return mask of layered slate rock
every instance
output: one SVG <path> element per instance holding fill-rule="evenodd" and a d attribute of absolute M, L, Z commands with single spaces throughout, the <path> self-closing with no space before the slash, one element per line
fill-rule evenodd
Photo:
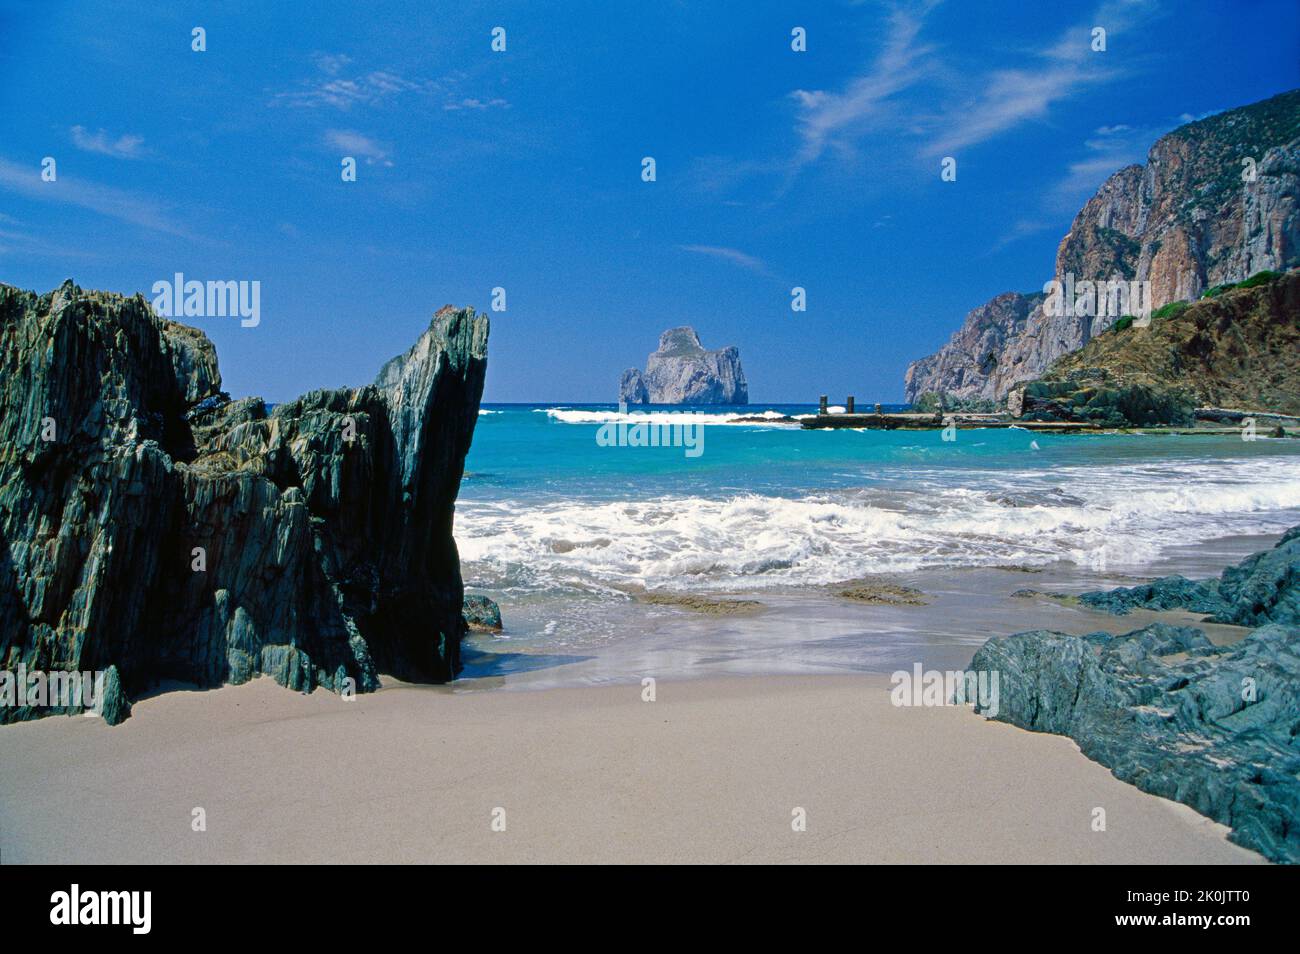
<path fill-rule="evenodd" d="M 717 404 L 743 405 L 748 403 L 747 383 L 742 369 L 738 350 L 733 346 L 715 350 L 705 350 L 693 328 L 683 326 L 662 332 L 657 350 L 648 356 L 645 370 L 629 369 L 623 373 L 619 387 L 619 402 L 627 404 Z"/>
<path fill-rule="evenodd" d="M 1246 626 L 1259 626 L 1273 622 L 1300 629 L 1300 525 L 1288 531 L 1273 549 L 1252 555 L 1236 566 L 1226 568 L 1217 580 L 1191 581 L 1177 574 L 1134 587 L 1084 593 L 1078 598 L 1083 605 L 1121 615 L 1137 608 L 1158 610 L 1183 609 L 1207 615 L 1208 621 Z"/>
<path fill-rule="evenodd" d="M 1216 647 L 1198 630 L 1157 624 L 1121 636 L 1097 633 L 1082 637 L 1043 630 L 990 639 L 973 657 L 972 670 L 999 673 L 997 708 L 991 717 L 1026 729 L 1070 736 L 1086 756 L 1110 768 L 1117 777 L 1150 793 L 1179 801 L 1232 828 L 1230 839 L 1277 862 L 1300 863 L 1300 742 L 1296 741 L 1300 711 L 1300 628 L 1275 624 L 1262 627 L 1232 647 Z"/>
<path fill-rule="evenodd" d="M 371 386 L 316 391 L 269 410 L 259 398 L 232 401 L 221 390 L 215 348 L 202 332 L 155 316 L 144 298 L 85 291 L 69 282 L 45 296 L 0 285 L 0 662 L 6 670 L 109 671 L 117 688 L 105 718 L 125 718 L 127 701 L 163 679 L 213 686 L 266 674 L 292 689 L 373 690 L 382 671 L 411 680 L 447 680 L 459 671 L 463 589 L 452 528 L 454 504 L 478 412 L 486 364 L 488 320 L 469 309 L 442 308 L 411 350 L 387 363 Z M 58 711 L 0 709 L 0 722 Z"/>
<path fill-rule="evenodd" d="M 1063 282 L 1069 273 L 1079 281 L 1149 281 L 1152 309 L 1179 301 L 1196 301 L 1208 288 L 1244 280 L 1263 270 L 1283 271 L 1300 263 L 1300 91 L 1294 90 L 1254 104 L 1221 113 L 1177 128 L 1153 144 L 1145 163 L 1117 170 L 1079 212 L 1057 249 L 1054 279 Z M 1003 399 L 1015 385 L 1038 378 L 1061 356 L 1081 348 L 1123 316 L 1116 314 L 1085 316 L 1047 313 L 1042 295 L 1004 294 L 968 314 L 963 325 L 939 351 L 912 364 L 906 372 L 905 391 L 909 404 L 928 393 L 959 399 Z M 1244 158 L 1252 160 L 1255 178 L 1243 181 Z"/>

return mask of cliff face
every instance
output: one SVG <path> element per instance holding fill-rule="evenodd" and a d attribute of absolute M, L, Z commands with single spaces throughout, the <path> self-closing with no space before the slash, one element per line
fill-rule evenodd
<path fill-rule="evenodd" d="M 1035 313 L 1044 296 L 1004 293 L 969 313 L 963 325 L 941 351 L 913 363 L 908 367 L 905 378 L 905 387 L 909 403 L 928 392 L 963 398 L 983 397 L 982 384 L 996 375 L 1010 344 L 1024 334 L 1029 317 Z"/>
<path fill-rule="evenodd" d="M 1078 214 L 1058 249 L 1054 279 L 1063 282 L 1069 273 L 1078 281 L 1136 280 L 1149 282 L 1152 309 L 1177 300 L 1195 300 L 1208 287 L 1242 280 L 1262 270 L 1284 270 L 1300 263 L 1300 91 L 1294 91 L 1183 126 L 1160 139 L 1150 150 L 1146 166 L 1131 165 L 1113 174 Z M 1002 399 L 1014 384 L 1036 378 L 1058 357 L 1079 348 L 1110 326 L 1119 315 L 1084 317 L 1046 314 L 1040 297 L 1022 318 L 1018 308 L 998 306 L 1006 294 L 967 315 L 964 325 L 940 351 L 909 366 L 904 384 L 909 403 L 928 391 L 958 398 Z M 1244 158 L 1255 160 L 1255 181 L 1242 181 Z M 977 349 L 1000 340 L 993 360 Z"/>
<path fill-rule="evenodd" d="M 1089 342 L 1086 346 L 1057 360 L 1043 377 L 1011 392 L 1009 404 L 1027 418 L 1092 420 L 1105 425 L 1190 424 L 1193 409 L 1199 406 L 1300 415 L 1300 270 L 1295 270 L 1251 287 L 1234 288 L 1190 304 L 1179 304 L 1154 313 L 1149 327 L 1113 327 Z"/>
<path fill-rule="evenodd" d="M 748 404 L 747 386 L 737 349 L 733 347 L 710 351 L 703 348 L 695 331 L 688 326 L 667 330 L 661 335 L 658 349 L 648 357 L 645 371 L 630 369 L 624 372 L 619 385 L 619 402 L 629 404 Z"/>
<path fill-rule="evenodd" d="M 129 712 L 129 699 L 159 680 L 174 679 L 209 687 L 266 673 L 292 689 L 374 690 L 380 670 L 408 679 L 447 680 L 459 669 L 462 586 L 452 527 L 454 503 L 478 411 L 486 363 L 488 319 L 469 310 L 442 309 L 410 351 L 385 365 L 372 386 L 316 391 L 268 411 L 260 398 L 231 401 L 221 392 L 215 350 L 201 331 L 155 317 L 144 299 L 81 290 L 70 282 L 43 296 L 0 285 L 0 663 L 6 671 L 107 671 L 104 718 L 115 723 Z M 0 706 L 0 723 L 64 709 Z"/>

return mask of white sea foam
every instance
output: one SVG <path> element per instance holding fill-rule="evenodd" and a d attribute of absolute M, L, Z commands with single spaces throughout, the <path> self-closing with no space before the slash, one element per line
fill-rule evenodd
<path fill-rule="evenodd" d="M 641 423 L 654 424 L 753 425 L 764 427 L 769 420 L 773 426 L 793 426 L 782 420 L 786 415 L 772 409 L 760 412 L 738 411 L 719 413 L 692 411 L 638 411 L 630 408 L 627 412 L 557 408 L 536 408 L 533 413 L 543 413 L 553 420 L 569 424 Z M 760 418 L 765 420 L 737 422 L 737 417 Z"/>
<path fill-rule="evenodd" d="M 1294 522 L 1300 507 L 1300 475 L 1293 460 L 1253 459 L 1237 461 L 1184 461 L 1177 464 L 1060 468 L 1050 472 L 920 472 L 904 486 L 836 491 L 796 498 L 745 495 L 724 497 L 682 496 L 648 500 L 488 503 L 463 500 L 458 504 L 456 536 L 468 576 L 526 587 L 599 587 L 634 582 L 653 587 L 720 589 L 827 583 L 869 573 L 904 572 L 927 566 L 1040 565 L 1063 559 L 1094 568 L 1141 567 L 1159 557 L 1167 547 L 1234 534 L 1279 532 Z"/>

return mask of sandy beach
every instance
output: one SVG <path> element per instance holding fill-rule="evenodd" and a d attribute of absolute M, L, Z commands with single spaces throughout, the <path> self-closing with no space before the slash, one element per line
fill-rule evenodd
<path fill-rule="evenodd" d="M 1226 842 L 1226 829 L 1179 804 L 1144 794 L 1084 757 L 1070 740 L 988 722 L 964 708 L 898 708 L 890 704 L 885 675 L 720 678 L 657 683 L 655 702 L 643 702 L 639 683 L 531 691 L 472 691 L 394 683 L 348 703 L 321 690 L 304 697 L 265 680 L 203 692 L 172 692 L 139 701 L 130 720 L 113 728 L 86 717 L 59 717 L 5 727 L 0 736 L 0 862 L 179 862 L 623 862 L 1260 863 L 1261 856 Z M 1105 809 L 1106 831 L 1091 830 L 1095 808 Z M 191 830 L 196 807 L 204 810 L 207 831 Z M 806 812 L 806 831 L 791 829 L 796 808 Z"/>

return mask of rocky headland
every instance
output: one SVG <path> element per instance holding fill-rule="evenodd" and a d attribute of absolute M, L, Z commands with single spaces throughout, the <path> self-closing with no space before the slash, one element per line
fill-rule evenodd
<path fill-rule="evenodd" d="M 1099 282 L 1115 280 L 1148 282 L 1152 310 L 1180 301 L 1195 302 L 1207 291 L 1268 270 L 1282 271 L 1300 264 L 1300 89 L 1222 113 L 1177 128 L 1153 144 L 1145 165 L 1129 165 L 1113 174 L 1079 212 L 1057 250 L 1054 279 Z M 951 400 L 1003 400 L 1015 385 L 1041 377 L 1058 358 L 1082 347 L 1124 317 L 1120 312 L 1082 317 L 1048 307 L 1046 294 L 1008 292 L 971 311 L 952 339 L 937 352 L 910 365 L 905 376 L 906 400 L 916 404 L 926 394 Z"/>
<path fill-rule="evenodd" d="M 624 371 L 619 384 L 619 402 L 628 405 L 655 404 L 709 404 L 744 405 L 748 403 L 748 392 L 738 350 L 733 346 L 715 350 L 704 349 L 694 328 L 683 326 L 662 332 L 657 350 L 649 355 L 644 372 L 634 368 Z"/>
<path fill-rule="evenodd" d="M 1179 801 L 1232 828 L 1231 839 L 1277 862 L 1300 863 L 1300 527 L 1295 527 L 1273 548 L 1225 570 L 1218 580 L 1195 582 L 1173 576 L 1144 586 L 1083 595 L 1084 604 L 1122 614 L 1132 608 L 1186 609 L 1209 614 L 1213 620 L 1258 628 L 1231 645 L 1217 646 L 1199 629 L 1159 623 L 1122 635 L 1099 632 L 1080 637 L 1051 631 L 1034 631 L 991 639 L 974 655 L 972 670 L 1001 674 L 995 719 L 1031 730 L 1071 736 L 1085 755 L 1110 768 L 1117 777 L 1151 793 Z"/>
<path fill-rule="evenodd" d="M 1013 389 L 1008 398 L 1009 411 L 1023 420 L 1089 422 L 1106 427 L 1212 424 L 1238 425 L 1251 416 L 1260 435 L 1284 423 L 1272 417 L 1300 415 L 1300 268 L 1283 274 L 1265 272 L 1237 285 L 1221 287 L 1195 303 L 1176 302 L 1154 312 L 1147 327 L 1120 321 L 1076 351 L 1059 358 L 1040 379 Z"/>
<path fill-rule="evenodd" d="M 485 373 L 489 320 L 470 309 L 441 308 L 412 348 L 383 366 L 372 384 L 359 388 L 315 391 L 269 410 L 258 397 L 232 401 L 222 390 L 215 349 L 203 332 L 156 316 L 144 298 L 83 290 L 69 281 L 44 296 L 0 284 L 0 662 L 5 670 L 106 672 L 103 717 L 112 724 L 128 716 L 130 699 L 166 679 L 211 687 L 265 674 L 293 690 L 373 691 L 381 671 L 414 681 L 446 681 L 459 670 L 463 589 L 452 525 L 454 504 L 477 417 Z M 0 723 L 79 707 L 0 707 Z"/>

